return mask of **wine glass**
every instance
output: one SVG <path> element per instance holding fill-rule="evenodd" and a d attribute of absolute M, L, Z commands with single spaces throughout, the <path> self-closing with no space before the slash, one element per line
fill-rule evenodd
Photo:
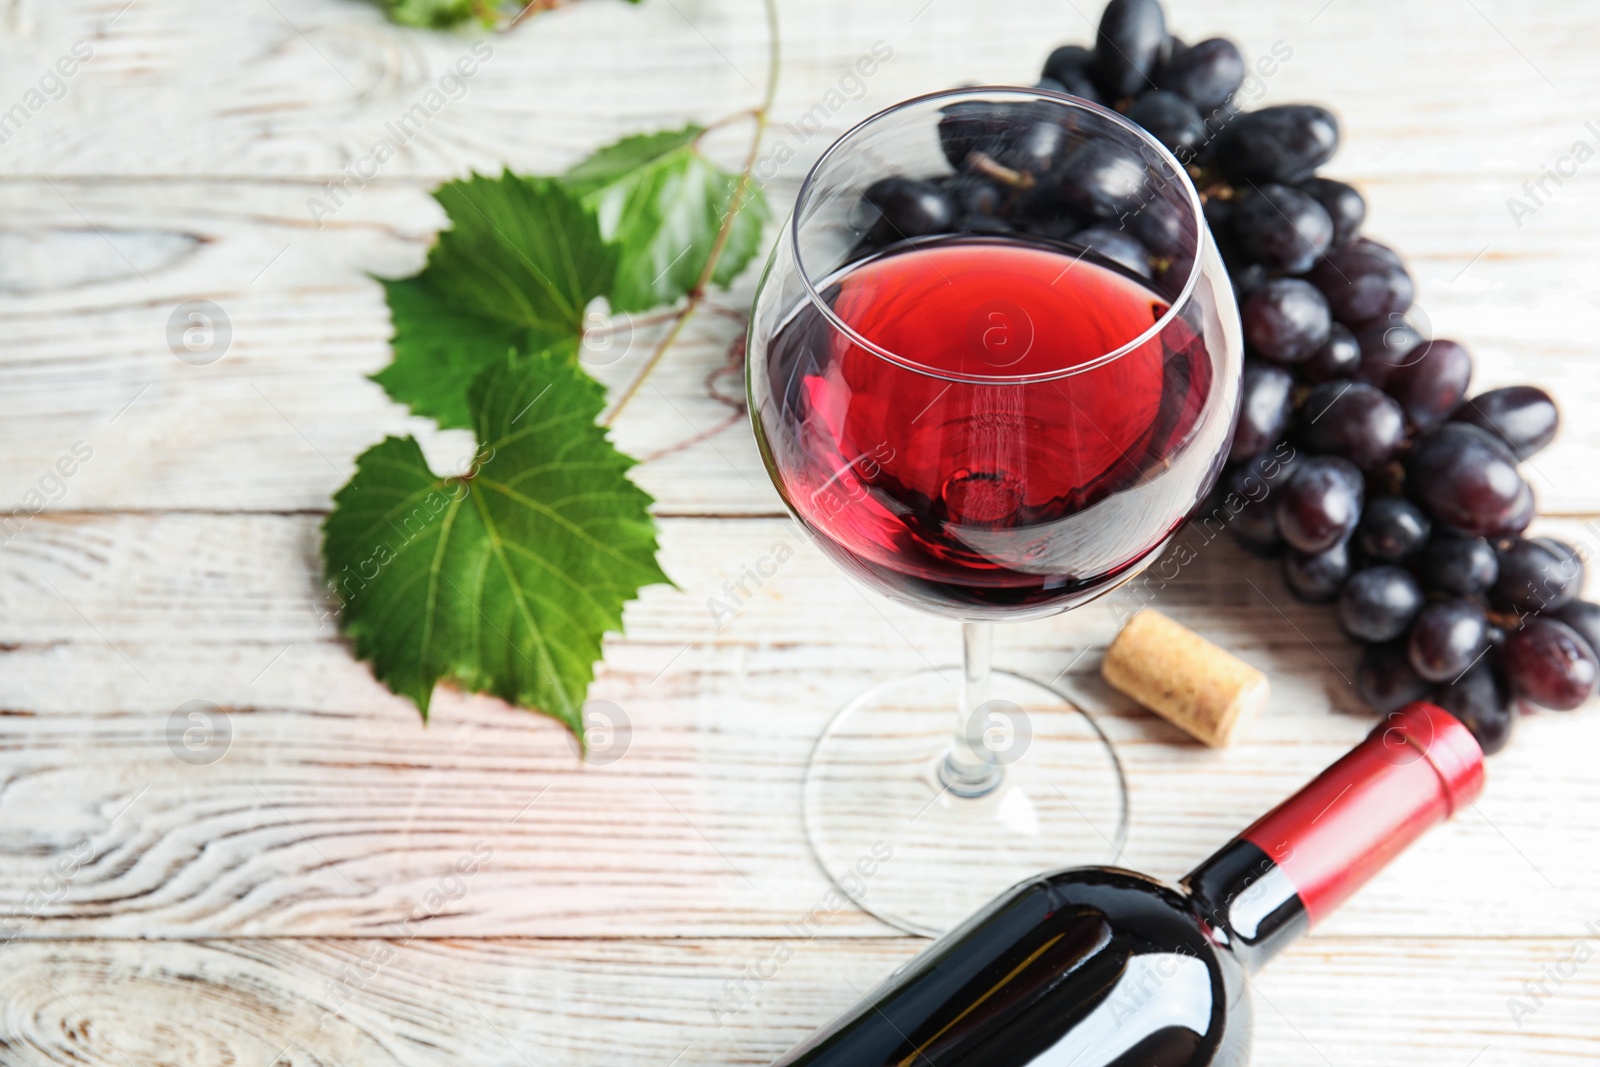
<path fill-rule="evenodd" d="M 1049 868 L 1114 858 L 1127 831 L 1127 791 L 1116 753 L 1096 722 L 1053 686 L 991 668 L 992 622 L 1058 614 L 1102 595 L 1146 567 L 1211 490 L 1226 456 L 1238 404 L 1243 341 L 1232 290 L 1185 168 L 1152 137 L 1108 109 L 1044 90 L 984 86 L 929 95 L 898 104 L 856 126 L 825 152 L 808 176 L 759 286 L 749 332 L 747 383 L 753 427 L 772 481 L 807 535 L 856 581 L 892 599 L 963 622 L 964 664 L 887 680 L 860 695 L 836 716 L 816 745 L 805 780 L 804 821 L 813 853 L 838 888 L 870 913 L 905 931 L 937 935 L 1007 885 Z"/>

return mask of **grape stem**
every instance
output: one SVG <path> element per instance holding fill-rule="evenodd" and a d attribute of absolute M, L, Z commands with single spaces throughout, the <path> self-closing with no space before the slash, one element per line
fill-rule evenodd
<path fill-rule="evenodd" d="M 541 13 L 564 5 L 569 0 L 532 0 L 524 6 L 519 11 L 506 26 L 508 30 Z"/>
<path fill-rule="evenodd" d="M 758 117 L 759 108 L 752 107 L 733 112 L 709 123 L 702 127 L 691 143 L 692 147 L 698 150 L 700 144 L 708 134 L 718 129 L 746 119 L 754 119 Z"/>
<path fill-rule="evenodd" d="M 1032 187 L 1036 181 L 1030 173 L 1022 172 L 1004 166 L 982 151 L 973 151 L 967 159 L 973 169 L 1015 189 L 1026 190 Z"/>
<path fill-rule="evenodd" d="M 678 314 L 675 309 L 638 316 L 626 316 L 621 320 L 606 326 L 589 328 L 585 332 L 585 337 L 602 337 L 625 331 L 631 331 L 638 328 L 668 322 Z"/>
<path fill-rule="evenodd" d="M 676 313 L 669 328 L 608 412 L 599 421 L 600 426 L 610 426 L 639 391 L 661 360 L 679 338 L 688 322 L 703 303 L 717 265 L 730 239 L 732 227 L 749 191 L 757 158 L 769 121 L 776 94 L 781 64 L 781 48 L 776 0 L 763 0 L 769 35 L 769 54 L 767 78 L 762 100 L 756 108 L 743 110 L 709 125 L 708 130 L 745 117 L 753 118 L 754 126 L 749 147 L 725 213 L 697 281 Z"/>

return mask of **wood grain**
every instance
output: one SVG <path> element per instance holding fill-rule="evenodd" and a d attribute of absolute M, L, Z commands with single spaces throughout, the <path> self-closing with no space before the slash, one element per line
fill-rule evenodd
<path fill-rule="evenodd" d="M 592 696 L 619 706 L 633 723 L 624 757 L 606 766 L 579 764 L 558 726 L 493 700 L 443 692 L 428 726 L 349 656 L 318 587 L 318 523 L 358 453 L 387 434 L 415 433 L 442 470 L 471 446 L 392 405 L 367 376 L 387 363 L 388 315 L 373 277 L 415 271 L 443 219 L 427 190 L 471 170 L 555 172 L 618 135 L 717 118 L 755 101 L 767 45 L 758 5 L 719 0 L 585 1 L 490 42 L 494 55 L 319 227 L 309 208 L 476 43 L 472 37 L 402 31 L 359 0 L 220 5 L 189 0 L 12 0 L 0 13 L 0 111 L 80 40 L 95 56 L 0 149 L 0 518 L 40 490 L 50 503 L 0 536 L 0 1064 L 765 1064 L 919 947 L 863 915 L 843 911 L 742 1009 L 720 1020 L 709 1008 L 826 889 L 800 832 L 798 788 L 811 743 L 835 708 L 886 673 L 955 659 L 954 627 L 856 590 L 785 521 L 745 429 L 705 387 L 740 332 L 730 317 L 703 315 L 614 429 L 655 495 L 671 587 L 647 589 L 607 647 Z M 1600 549 L 1600 397 L 1587 340 L 1600 334 L 1592 251 L 1600 237 L 1600 168 L 1547 186 L 1519 226 L 1507 204 L 1593 131 L 1600 7 L 1486 1 L 1402 6 L 1371 0 L 1172 0 L 1171 26 L 1188 40 L 1226 31 L 1255 59 L 1280 40 L 1292 49 L 1257 103 L 1333 100 L 1347 132 L 1334 173 L 1360 182 L 1372 203 L 1369 231 L 1405 250 L 1419 282 L 1419 320 L 1473 347 L 1483 388 L 1532 379 L 1558 394 L 1568 425 L 1530 470 L 1550 531 Z M 1502 1066 L 1592 1062 L 1600 1052 L 1600 971 L 1561 966 L 1597 921 L 1600 719 L 1587 712 L 1526 718 L 1478 807 L 1427 840 L 1255 983 L 1259 1064 Z M 1081 613 L 1003 631 L 1001 662 L 1072 687 L 1116 738 L 1131 775 L 1135 820 L 1124 862 L 1172 878 L 1352 743 L 1369 725 L 1349 687 L 1355 656 L 1326 611 L 1293 603 L 1271 566 L 1217 542 L 1164 589 L 1136 586 Z M 786 67 L 771 137 L 793 159 L 759 173 L 779 216 L 815 154 L 848 125 L 895 100 L 961 81 L 1029 81 L 1051 45 L 1091 36 L 1092 6 L 1003 0 L 976 9 L 950 0 L 782 2 Z M 1234 748 L 1208 753 L 1096 682 L 1098 651 L 1149 591 L 1151 602 L 1267 671 L 1273 706 Z M 166 337 L 173 310 L 196 298 L 218 303 L 234 328 L 231 348 L 208 367 L 177 360 Z M 707 603 L 780 539 L 797 554 L 720 626 Z M 858 57 L 881 40 L 895 56 L 810 132 L 800 128 Z M 588 363 L 608 385 L 629 380 L 653 336 L 646 327 Z M 214 704 L 232 736 L 185 749 L 183 704 Z M 94 452 L 57 491 L 47 472 L 80 441 Z M 750 301 L 753 270 L 718 301 L 735 312 Z M 745 131 L 733 126 L 710 145 L 733 160 Z"/>
<path fill-rule="evenodd" d="M 335 636 L 310 578 L 317 528 L 314 516 L 125 515 L 36 520 L 0 557 L 0 642 L 10 643 L 5 792 L 0 793 L 0 841 L 16 860 L 0 870 L 0 900 L 19 902 L 62 853 L 87 835 L 96 854 L 62 901 L 24 924 L 36 935 L 338 934 L 378 932 L 480 838 L 497 851 L 472 910 L 432 920 L 441 934 L 758 935 L 781 924 L 824 892 L 798 824 L 798 788 L 811 743 L 834 710 L 878 677 L 955 660 L 955 626 L 860 594 L 784 520 L 666 520 L 663 563 L 680 588 L 652 587 L 627 613 L 628 636 L 612 638 L 592 697 L 619 705 L 634 725 L 625 757 L 606 767 L 577 766 L 558 726 L 490 699 L 443 694 L 426 728 L 411 705 L 381 690 Z M 1135 587 L 1080 612 L 1002 631 L 1002 661 L 1040 677 L 1064 676 L 1102 716 L 1128 763 L 1138 819 L 1122 863 L 1174 878 L 1354 742 L 1371 725 L 1349 687 L 1355 653 L 1327 612 L 1288 599 L 1272 567 L 1216 540 L 1165 589 Z M 1335 933 L 1448 935 L 1465 927 L 1558 937 L 1586 920 L 1600 853 L 1588 812 L 1599 799 L 1590 754 L 1600 742 L 1600 718 L 1550 715 L 1525 720 L 1519 742 L 1493 765 L 1490 795 L 1449 830 L 1429 838 L 1328 926 Z M 1270 709 L 1233 749 L 1210 753 L 1097 683 L 1098 651 L 1145 597 L 1267 672 L 1275 687 Z M 166 727 L 175 708 L 197 698 L 226 709 L 234 734 L 225 759 L 197 768 L 173 758 Z M 722 627 L 705 601 L 781 539 L 796 555 Z M 846 918 L 840 932 L 876 936 L 885 931 L 867 917 Z M 1546 527 L 1575 537 L 1573 523 Z"/>
<path fill-rule="evenodd" d="M 921 945 L 904 939 L 865 942 L 822 937 L 789 946 L 795 954 L 778 967 L 770 965 L 775 940 L 437 940 L 399 936 L 384 940 L 76 941 L 14 944 L 1 985 L 7 1023 L 0 1056 L 18 1067 L 67 1062 L 92 1065 L 159 1063 L 324 1065 L 545 1064 L 765 1064 L 842 1009 Z M 1337 940 L 1293 950 L 1253 983 L 1257 1063 L 1411 1064 L 1456 1067 L 1469 1062 L 1504 1067 L 1530 1062 L 1531 1048 L 1546 1062 L 1589 1062 L 1600 1052 L 1600 1021 L 1586 1007 L 1600 992 L 1596 963 L 1576 964 L 1577 935 L 1563 943 L 1506 939 L 1407 939 L 1383 945 Z M 1522 983 L 1544 979 L 1550 994 L 1529 1011 L 1512 1012 L 1510 1004 L 1534 1005 Z M 205 1025 L 183 1025 L 176 1006 Z M 1543 976 L 1568 971 L 1558 987 Z M 1334 984 L 1348 992 L 1330 1000 Z"/>

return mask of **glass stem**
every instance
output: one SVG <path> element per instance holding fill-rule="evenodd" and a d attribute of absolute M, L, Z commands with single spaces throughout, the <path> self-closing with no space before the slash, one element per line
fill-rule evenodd
<path fill-rule="evenodd" d="M 963 673 L 956 727 L 951 746 L 940 769 L 941 782 L 954 794 L 970 798 L 984 795 L 997 788 L 1003 777 L 1002 767 L 993 758 L 985 742 L 988 718 L 981 710 L 988 698 L 992 668 L 993 624 L 986 622 L 964 622 L 963 627 Z"/>

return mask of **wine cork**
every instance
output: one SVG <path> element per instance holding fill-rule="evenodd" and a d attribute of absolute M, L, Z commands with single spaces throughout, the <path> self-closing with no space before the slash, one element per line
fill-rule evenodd
<path fill-rule="evenodd" d="M 1263 673 L 1185 627 L 1148 608 L 1138 613 L 1126 624 L 1105 655 L 1101 672 L 1109 684 L 1213 748 L 1227 746 L 1239 729 L 1255 718 L 1266 705 L 1270 694 L 1269 681 Z"/>

